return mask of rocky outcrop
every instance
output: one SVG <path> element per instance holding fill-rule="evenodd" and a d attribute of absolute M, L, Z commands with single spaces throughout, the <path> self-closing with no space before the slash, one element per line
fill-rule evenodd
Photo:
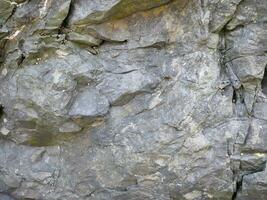
<path fill-rule="evenodd" d="M 54 200 L 129 200 L 139 199 L 168 200 L 200 200 L 204 199 L 233 200 L 265 200 L 267 196 L 267 170 L 266 166 L 267 152 L 267 39 L 267 2 L 259 0 L 105 0 L 98 1 L 72 0 L 1 0 L 0 5 L 0 185 L 0 199 L 7 200 L 19 199 Z"/>

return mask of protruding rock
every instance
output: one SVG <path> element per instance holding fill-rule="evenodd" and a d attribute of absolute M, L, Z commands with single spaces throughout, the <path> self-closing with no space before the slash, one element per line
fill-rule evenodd
<path fill-rule="evenodd" d="M 86 117 L 91 118 L 103 116 L 108 113 L 109 107 L 109 103 L 107 98 L 98 91 L 99 90 L 88 88 L 90 89 L 85 89 L 82 93 L 77 96 L 69 112 L 69 115 L 73 117 Z"/>
<path fill-rule="evenodd" d="M 99 46 L 102 41 L 101 39 L 98 39 L 90 35 L 75 33 L 77 32 L 72 32 L 68 33 L 68 38 L 66 38 L 70 41 L 75 42 L 79 44 L 82 44 L 92 46 Z"/>
<path fill-rule="evenodd" d="M 59 128 L 59 132 L 64 133 L 68 133 L 79 132 L 81 129 L 82 128 L 73 122 L 67 122 L 65 123 Z"/>
<path fill-rule="evenodd" d="M 74 9 L 70 19 L 70 23 L 76 25 L 82 25 L 100 23 L 109 20 L 122 18 L 132 14 L 139 11 L 146 10 L 160 6 L 170 2 L 170 0 L 151 0 L 147 1 L 139 0 L 106 0 L 99 2 L 83 0 L 77 0 L 74 5 Z"/>

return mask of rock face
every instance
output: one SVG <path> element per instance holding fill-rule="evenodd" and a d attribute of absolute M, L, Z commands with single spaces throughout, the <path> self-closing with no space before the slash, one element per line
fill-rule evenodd
<path fill-rule="evenodd" d="M 24 199 L 49 200 L 203 200 L 209 199 L 226 200 L 267 200 L 267 36 L 267 0 L 57 0 L 0 0 L 0 200 Z"/>

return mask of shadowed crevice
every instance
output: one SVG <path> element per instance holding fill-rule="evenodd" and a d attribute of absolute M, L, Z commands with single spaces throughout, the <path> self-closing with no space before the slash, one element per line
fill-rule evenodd
<path fill-rule="evenodd" d="M 267 95 L 267 65 L 265 68 L 264 75 L 262 80 L 261 85 L 262 92 L 266 95 Z"/>

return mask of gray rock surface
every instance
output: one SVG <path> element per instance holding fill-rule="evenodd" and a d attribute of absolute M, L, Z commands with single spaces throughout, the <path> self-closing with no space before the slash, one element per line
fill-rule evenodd
<path fill-rule="evenodd" d="M 267 199 L 267 54 L 267 1 L 260 0 L 94 0 L 0 0 L 0 200 L 135 200 L 263 200 Z"/>

